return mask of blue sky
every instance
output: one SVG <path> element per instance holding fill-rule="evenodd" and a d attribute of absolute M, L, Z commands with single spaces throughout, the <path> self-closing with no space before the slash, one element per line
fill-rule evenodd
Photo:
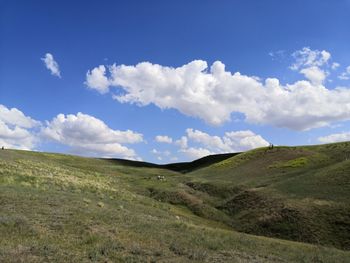
<path fill-rule="evenodd" d="M 207 154 L 234 151 L 242 151 L 272 143 L 279 145 L 312 144 L 350 140 L 350 67 L 350 45 L 350 1 L 283 1 L 249 1 L 4 1 L 0 3 L 0 143 L 7 147 L 88 155 L 140 159 L 155 162 L 167 162 L 191 160 Z"/>

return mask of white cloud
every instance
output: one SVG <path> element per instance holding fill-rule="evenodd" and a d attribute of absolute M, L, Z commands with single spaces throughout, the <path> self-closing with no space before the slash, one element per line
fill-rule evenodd
<path fill-rule="evenodd" d="M 214 154 L 225 153 L 239 152 L 261 147 L 268 146 L 269 144 L 265 139 L 249 130 L 227 132 L 222 136 L 209 135 L 209 134 L 199 130 L 189 128 L 184 132 L 186 132 L 179 140 L 172 140 L 172 145 L 177 146 L 178 148 L 177 152 L 183 155 L 184 159 L 189 159 L 191 160 Z M 156 149 L 152 149 L 151 153 L 157 157 L 164 159 L 173 160 L 174 156 L 169 150 L 161 151 Z"/>
<path fill-rule="evenodd" d="M 44 58 L 41 58 L 41 60 L 43 60 L 45 64 L 47 69 L 49 69 L 52 75 L 62 78 L 61 77 L 60 71 L 58 63 L 54 60 L 53 55 L 49 53 L 46 53 Z"/>
<path fill-rule="evenodd" d="M 72 152 L 84 155 L 104 156 L 113 157 L 115 156 L 132 159 L 140 159 L 136 154 L 134 150 L 122 145 L 125 144 L 138 143 L 143 141 L 143 135 L 130 130 L 122 131 L 110 129 L 105 123 L 100 120 L 89 115 L 79 113 L 76 115 L 68 115 L 60 114 L 51 121 L 44 124 L 25 115 L 19 110 L 15 108 L 10 109 L 5 106 L 0 104 L 0 147 L 3 146 L 9 148 L 32 150 L 44 139 L 60 143 L 64 145 L 70 146 Z"/>
<path fill-rule="evenodd" d="M 171 155 L 173 154 L 168 150 L 161 151 L 156 149 L 152 149 L 151 153 L 153 154 L 158 161 L 167 162 L 177 160 L 177 157 Z"/>
<path fill-rule="evenodd" d="M 350 78 L 350 66 L 348 66 L 345 71 L 341 73 L 338 77 L 339 79 L 344 80 L 349 80 Z"/>
<path fill-rule="evenodd" d="M 284 50 L 278 50 L 276 51 L 272 51 L 267 54 L 273 59 L 271 60 L 274 60 L 281 61 L 285 59 L 286 55 L 286 51 Z"/>
<path fill-rule="evenodd" d="M 154 149 L 152 149 L 151 153 L 156 154 L 156 155 L 160 153 L 158 150 Z"/>
<path fill-rule="evenodd" d="M 133 159 L 137 159 L 138 158 L 134 150 L 127 147 L 121 144 L 134 143 L 138 143 L 143 141 L 142 135 L 129 130 L 125 131 L 114 130 L 110 128 L 102 121 L 87 114 L 79 113 L 76 115 L 68 115 L 60 114 L 55 117 L 51 122 L 47 122 L 46 127 L 42 129 L 42 136 L 48 139 L 71 147 L 73 152 L 85 155 L 100 155 Z"/>
<path fill-rule="evenodd" d="M 6 148 L 29 150 L 33 149 L 35 146 L 37 141 L 35 136 L 30 130 L 22 128 L 17 126 L 11 127 L 2 121 L 0 119 L 0 146 L 4 146 Z"/>
<path fill-rule="evenodd" d="M 214 154 L 215 153 L 210 151 L 210 150 L 203 148 L 199 148 L 189 147 L 191 148 L 181 149 L 180 148 L 179 152 L 184 153 L 188 158 L 195 159 L 202 158 L 202 157 Z"/>
<path fill-rule="evenodd" d="M 331 57 L 330 53 L 324 50 L 321 51 L 317 50 L 312 50 L 308 47 L 305 47 L 300 50 L 295 51 L 292 55 L 295 59 L 295 63 L 290 67 L 293 70 L 298 70 L 302 68 L 312 67 L 314 66 L 319 67 L 324 65 L 328 62 Z"/>
<path fill-rule="evenodd" d="M 226 132 L 223 137 L 213 136 L 199 130 L 187 129 L 186 131 L 188 140 L 198 143 L 208 149 L 215 153 L 236 152 L 244 151 L 259 147 L 267 146 L 269 143 L 259 135 L 257 135 L 253 132 L 249 130 L 239 131 Z"/>
<path fill-rule="evenodd" d="M 0 146 L 3 146 L 7 148 L 21 149 L 25 150 L 29 150 L 33 149 L 38 141 L 34 129 L 40 126 L 40 122 L 35 120 L 28 116 L 26 116 L 19 110 L 15 108 L 10 109 L 3 105 L 0 105 Z"/>
<path fill-rule="evenodd" d="M 180 146 L 179 152 L 185 154 L 187 157 L 192 159 L 199 158 L 212 154 L 238 152 L 249 150 L 255 148 L 262 147 L 270 145 L 265 139 L 251 131 L 250 130 L 226 132 L 222 137 L 210 135 L 202 131 L 191 129 L 186 129 L 186 136 L 182 136 L 179 140 L 175 141 L 175 145 Z"/>
<path fill-rule="evenodd" d="M 152 149 L 151 153 L 157 156 L 163 156 L 167 157 L 171 156 L 171 152 L 169 150 L 161 151 L 160 151 L 156 149 Z"/>
<path fill-rule="evenodd" d="M 249 130 L 248 130 L 243 131 L 227 132 L 226 131 L 224 139 L 225 143 L 231 147 L 231 151 L 244 151 L 252 149 L 262 147 L 270 145 L 269 144 L 262 136 L 258 135 L 253 132 Z"/>
<path fill-rule="evenodd" d="M 341 133 L 337 133 L 328 135 L 323 137 L 319 137 L 318 140 L 319 141 L 323 143 L 330 143 L 346 141 L 350 141 L 350 132 L 343 132 Z"/>
<path fill-rule="evenodd" d="M 339 63 L 335 62 L 333 64 L 332 62 L 331 68 L 332 70 L 336 70 L 340 65 Z"/>
<path fill-rule="evenodd" d="M 173 141 L 171 137 L 167 136 L 158 135 L 155 137 L 155 141 L 161 143 L 166 143 L 171 144 Z"/>
<path fill-rule="evenodd" d="M 324 81 L 327 75 L 327 73 L 323 70 L 318 67 L 314 66 L 306 68 L 300 70 L 300 73 L 304 74 L 305 77 L 309 80 L 315 85 L 321 85 Z"/>
<path fill-rule="evenodd" d="M 324 81 L 329 73 L 320 67 L 328 66 L 328 62 L 331 58 L 331 54 L 323 49 L 322 51 L 316 50 L 312 50 L 308 47 L 305 47 L 302 49 L 294 52 L 292 55 L 295 59 L 295 63 L 290 66 L 291 70 L 298 70 L 302 74 L 315 85 L 321 85 Z M 334 62 L 331 66 L 332 69 L 337 67 L 339 64 Z"/>
<path fill-rule="evenodd" d="M 216 152 L 230 152 L 232 148 L 228 145 L 224 143 L 223 139 L 217 136 L 212 136 L 199 130 L 187 129 L 186 131 L 188 140 L 190 140 L 200 144 Z"/>
<path fill-rule="evenodd" d="M 28 116 L 26 116 L 19 110 L 15 108 L 10 109 L 5 106 L 0 104 L 0 120 L 7 124 L 16 126 L 24 128 L 32 128 L 37 126 L 40 125 L 40 122 L 35 120 Z"/>
<path fill-rule="evenodd" d="M 96 89 L 98 91 L 102 94 L 107 93 L 109 89 L 108 88 L 110 84 L 110 83 L 107 77 L 106 76 L 106 70 L 105 66 L 101 65 L 100 66 L 95 68 L 92 70 L 87 72 L 86 76 L 86 80 L 85 84 L 90 88 L 92 89 Z"/>
<path fill-rule="evenodd" d="M 113 94 L 114 98 L 122 103 L 134 103 L 140 106 L 153 104 L 162 109 L 176 109 L 185 115 L 199 118 L 212 125 L 220 125 L 230 120 L 232 113 L 236 112 L 244 114 L 246 121 L 256 124 L 268 124 L 279 127 L 285 127 L 297 130 L 305 130 L 328 125 L 333 122 L 350 120 L 350 89 L 345 88 L 327 89 L 322 83 L 328 73 L 318 67 L 328 64 L 331 55 L 326 51 L 314 51 L 305 47 L 300 53 L 295 54 L 296 62 L 293 68 L 299 69 L 312 82 L 304 80 L 282 86 L 277 78 L 269 78 L 263 81 L 251 76 L 242 75 L 238 72 L 234 73 L 225 70 L 225 65 L 219 61 L 214 62 L 209 69 L 206 61 L 196 60 L 177 68 L 168 67 L 147 62 L 143 62 L 134 66 L 116 65 L 109 67 L 110 76 L 107 80 L 110 86 L 104 80 L 104 86 L 99 86 L 94 89 L 107 91 L 112 87 L 117 88 L 118 95 Z"/>
<path fill-rule="evenodd" d="M 183 149 L 183 148 L 187 148 L 188 146 L 188 140 L 186 136 L 182 136 L 181 138 L 175 141 L 175 145 L 176 145 Z"/>
<path fill-rule="evenodd" d="M 10 109 L 3 105 L 0 105 L 0 145 L 9 148 L 25 149 L 30 150 L 35 148 L 39 143 L 44 141 L 60 143 L 69 147 L 71 152 L 83 155 L 92 156 L 118 157 L 132 159 L 140 159 L 133 149 L 126 147 L 125 144 L 131 144 L 143 142 L 143 135 L 129 130 L 123 131 L 111 129 L 102 121 L 92 116 L 81 113 L 65 115 L 60 113 L 54 118 L 44 124 L 25 115 L 19 110 L 14 108 Z M 265 146 L 269 143 L 260 136 L 248 130 L 246 131 L 226 132 L 223 137 L 210 135 L 202 131 L 193 129 L 187 129 L 186 134 L 175 141 L 171 137 L 164 135 L 159 136 L 158 141 L 166 142 L 178 147 L 178 152 L 192 159 L 199 158 L 210 154 L 243 151 L 258 147 Z M 151 152 L 160 160 L 178 160 L 169 150 L 161 151 L 154 149 Z"/>

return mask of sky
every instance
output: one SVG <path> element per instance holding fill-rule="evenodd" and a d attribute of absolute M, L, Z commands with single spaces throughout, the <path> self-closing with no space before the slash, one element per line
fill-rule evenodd
<path fill-rule="evenodd" d="M 211 154 L 243 151 L 268 145 L 307 145 L 350 140 L 350 0 L 314 0 L 302 1 L 254 0 L 216 1 L 200 0 L 155 1 L 14 1 L 0 0 L 0 144 L 7 148 L 75 154 L 84 156 L 124 158 L 160 163 L 188 161 Z"/>

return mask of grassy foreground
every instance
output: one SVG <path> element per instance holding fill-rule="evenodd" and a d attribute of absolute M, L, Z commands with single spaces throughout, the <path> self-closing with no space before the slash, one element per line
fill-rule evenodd
<path fill-rule="evenodd" d="M 349 143 L 322 146 L 289 148 L 280 147 L 273 150 L 259 149 L 214 162 L 208 162 L 207 167 L 201 163 L 199 168 L 192 167 L 186 171 L 153 166 L 144 167 L 138 163 L 125 163 L 114 160 L 93 159 L 66 155 L 9 150 L 0 151 L 0 262 L 305 262 L 349 262 L 349 224 L 350 161 L 346 158 L 350 150 Z M 165 180 L 157 180 L 158 175 L 164 176 Z"/>

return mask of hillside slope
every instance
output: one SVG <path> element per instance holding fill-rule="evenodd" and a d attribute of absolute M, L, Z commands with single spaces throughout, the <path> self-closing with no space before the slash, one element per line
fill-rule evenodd
<path fill-rule="evenodd" d="M 349 262 L 350 252 L 339 249 L 348 249 L 348 194 L 348 160 L 342 160 L 343 152 L 348 152 L 349 144 L 340 144 L 336 147 L 302 148 L 278 148 L 271 152 L 260 149 L 238 155 L 186 173 L 152 167 L 138 167 L 116 163 L 109 160 L 86 158 L 67 155 L 8 150 L 0 151 L 0 262 L 200 262 Z M 319 210 L 320 218 L 316 223 L 321 233 L 310 227 L 322 238 L 326 237 L 325 242 L 310 240 L 293 236 L 295 224 L 290 225 L 291 218 L 288 209 L 294 208 L 292 215 L 303 212 L 310 213 L 309 209 Z M 240 233 L 236 231 L 324 244 L 323 246 Z M 275 224 L 275 228 L 261 226 L 260 222 L 276 222 L 276 216 L 287 225 Z M 288 157 L 282 157 L 287 150 L 296 151 Z M 164 175 L 166 180 L 157 180 L 158 175 Z M 305 226 L 311 222 L 297 221 Z M 296 182 L 303 187 L 295 187 Z M 306 232 L 307 237 L 314 235 Z"/>
<path fill-rule="evenodd" d="M 186 178 L 181 181 L 185 187 L 170 187 L 166 189 L 156 186 L 151 189 L 151 195 L 169 202 L 184 204 L 194 212 L 202 216 L 223 222 L 236 230 L 248 233 L 336 247 L 342 249 L 350 250 L 350 143 L 339 143 L 326 145 L 301 147 L 276 147 L 272 149 L 262 148 L 240 154 L 202 169 L 186 174 Z M 190 199 L 197 200 L 193 203 Z"/>
<path fill-rule="evenodd" d="M 184 162 L 165 164 L 155 164 L 146 162 L 129 160 L 121 159 L 113 158 L 115 159 L 104 159 L 114 163 L 114 164 L 118 165 L 134 167 L 145 168 L 154 168 L 165 169 L 178 172 L 185 173 L 191 172 L 209 166 L 218 162 L 222 161 L 239 154 L 240 153 L 227 153 L 225 154 L 215 154 L 203 157 L 199 159 L 189 162 Z"/>

